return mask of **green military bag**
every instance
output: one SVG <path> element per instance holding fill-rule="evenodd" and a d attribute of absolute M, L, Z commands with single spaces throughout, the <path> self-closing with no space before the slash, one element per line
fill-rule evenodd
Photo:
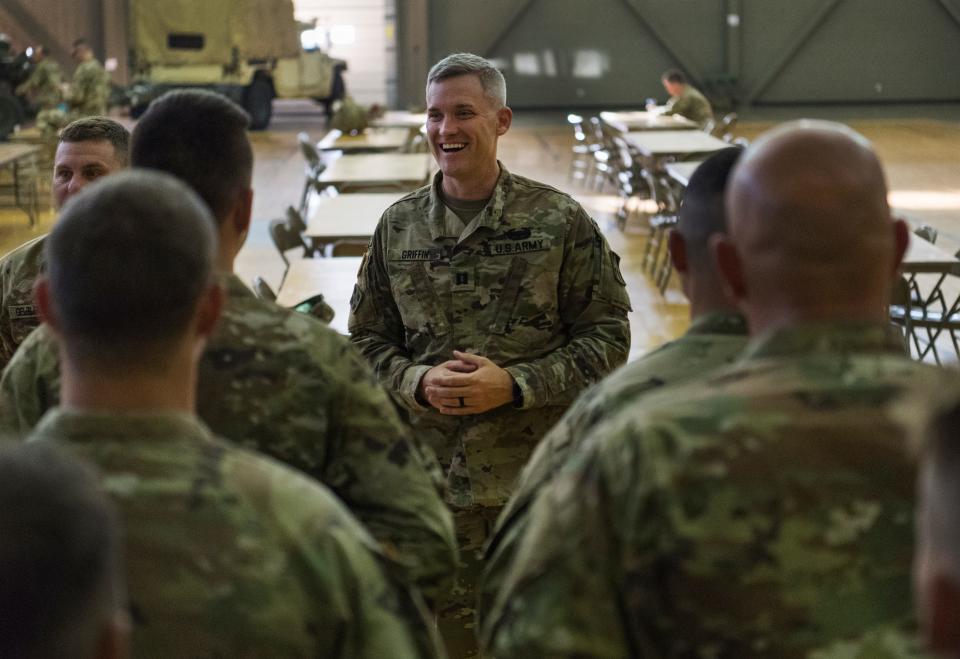
<path fill-rule="evenodd" d="M 349 96 L 345 96 L 340 103 L 340 106 L 331 118 L 330 127 L 339 130 L 345 134 L 357 134 L 365 130 L 368 125 L 368 113 L 362 106 L 358 104 Z"/>

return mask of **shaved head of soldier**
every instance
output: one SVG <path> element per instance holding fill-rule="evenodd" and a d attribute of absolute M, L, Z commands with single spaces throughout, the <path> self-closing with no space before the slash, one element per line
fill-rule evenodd
<path fill-rule="evenodd" d="M 724 202 L 724 192 L 733 168 L 743 152 L 742 147 L 730 147 L 716 153 L 702 163 L 691 176 L 685 191 L 679 213 L 677 228 L 671 232 L 669 241 L 671 260 L 681 279 L 684 292 L 690 303 L 691 319 L 713 311 L 736 310 L 735 304 L 725 293 L 722 280 L 716 269 L 710 250 L 710 240 L 713 235 L 726 233 L 726 214 Z"/>
<path fill-rule="evenodd" d="M 747 316 L 754 334 L 806 321 L 883 321 L 887 317 L 891 284 L 907 246 L 909 233 L 905 223 L 891 219 L 884 174 L 879 160 L 867 140 L 844 125 L 828 122 L 802 121 L 783 125 L 763 135 L 746 151 L 734 171 L 726 194 L 728 237 L 713 237 L 715 256 L 730 295 Z"/>

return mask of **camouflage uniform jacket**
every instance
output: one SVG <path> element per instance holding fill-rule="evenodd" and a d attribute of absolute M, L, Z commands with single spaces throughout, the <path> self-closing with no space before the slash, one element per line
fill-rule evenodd
<path fill-rule="evenodd" d="M 534 498 L 574 455 L 594 427 L 646 393 L 702 375 L 734 361 L 743 351 L 747 343 L 748 330 L 745 318 L 736 312 L 715 312 L 698 317 L 683 336 L 660 347 L 622 367 L 584 393 L 541 441 L 521 473 L 514 492 L 499 519 L 486 551 L 484 578 L 481 585 L 481 610 L 487 609 L 500 587 L 504 574 L 512 560 L 518 538 L 522 535 L 527 513 Z"/>
<path fill-rule="evenodd" d="M 110 80 L 108 75 L 99 62 L 95 59 L 90 59 L 79 64 L 74 74 L 67 100 L 71 109 L 71 116 L 79 116 L 106 115 Z"/>
<path fill-rule="evenodd" d="M 279 464 L 216 438 L 193 416 L 180 413 L 132 414 L 96 414 L 54 409 L 43 418 L 30 439 L 59 441 L 98 467 L 105 487 L 120 510 L 133 632 L 134 657 L 433 657 L 438 653 L 418 595 L 393 579 L 390 562 L 349 512 L 322 486 Z"/>
<path fill-rule="evenodd" d="M 61 73 L 59 65 L 49 58 L 45 58 L 35 68 L 28 79 L 21 84 L 16 90 L 17 94 L 25 95 L 29 97 L 33 104 L 42 109 L 49 109 L 57 106 L 61 98 Z"/>
<path fill-rule="evenodd" d="M 443 173 L 431 184 L 403 198 L 384 212 L 361 267 L 350 319 L 351 338 L 373 365 L 377 376 L 409 412 L 415 432 L 431 442 L 447 472 L 449 502 L 458 507 L 504 505 L 515 477 L 538 441 L 582 390 L 624 362 L 629 350 L 628 298 L 617 260 L 595 223 L 572 198 L 550 187 L 509 173 L 501 164 L 501 173 L 490 201 L 459 237 L 443 235 L 447 210 L 437 191 Z M 482 355 L 508 371 L 523 393 L 522 410 L 510 405 L 468 417 L 445 416 L 415 400 L 418 383 L 431 367 L 452 358 L 454 348 Z"/>
<path fill-rule="evenodd" d="M 429 598 L 439 597 L 451 585 L 457 560 L 452 518 L 443 501 L 435 456 L 410 436 L 384 391 L 346 339 L 313 318 L 256 298 L 234 274 L 227 278 L 228 300 L 218 328 L 200 361 L 197 408 L 199 416 L 219 435 L 278 459 L 320 480 L 341 498 Z M 0 418 L 6 429 L 25 434 L 59 398 L 59 367 L 56 346 L 45 325 L 29 336 L 0 380 Z"/>
<path fill-rule="evenodd" d="M 707 122 L 713 118 L 713 112 L 709 102 L 700 91 L 687 84 L 681 96 L 672 98 L 668 101 L 666 115 L 679 115 L 687 118 L 699 124 L 701 128 L 705 126 Z"/>
<path fill-rule="evenodd" d="M 911 361 L 902 354 L 902 341 L 884 325 L 852 324 L 811 324 L 753 340 L 739 363 L 717 370 L 703 380 L 660 391 L 597 426 L 573 462 L 536 497 L 504 584 L 483 624 L 483 637 L 497 659 L 517 657 L 737 657 L 817 658 L 910 656 L 913 652 L 910 571 L 913 537 L 913 470 L 902 429 L 890 413 L 900 397 L 944 374 L 938 368 Z"/>
<path fill-rule="evenodd" d="M 45 269 L 44 245 L 46 235 L 31 240 L 10 252 L 0 259 L 0 368 L 5 367 L 9 362 L 17 348 L 35 327 L 41 323 L 34 299 L 33 288 L 36 280 Z"/>

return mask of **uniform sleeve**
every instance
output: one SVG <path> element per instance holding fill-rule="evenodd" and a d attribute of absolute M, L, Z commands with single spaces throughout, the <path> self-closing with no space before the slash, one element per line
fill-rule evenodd
<path fill-rule="evenodd" d="M 619 257 L 612 251 L 596 225 L 582 209 L 578 209 L 565 243 L 559 283 L 559 314 L 570 339 L 564 346 L 537 360 L 514 364 L 506 368 L 523 393 L 523 408 L 570 404 L 580 393 L 626 361 L 630 344 L 630 331 L 627 313 L 630 309 L 630 302 L 619 267 Z"/>
<path fill-rule="evenodd" d="M 345 640 L 341 659 L 379 659 L 386 657 L 417 659 L 441 658 L 443 651 L 435 627 L 429 618 L 429 613 L 418 593 L 392 577 L 389 562 L 385 560 L 347 528 L 332 530 L 336 546 L 332 556 L 315 555 L 314 568 L 329 575 L 331 571 L 331 563 L 342 566 L 344 574 L 333 577 L 332 581 L 346 592 L 337 594 L 353 604 L 352 618 L 343 631 Z"/>
<path fill-rule="evenodd" d="M 383 244 L 383 228 L 387 220 L 385 215 L 371 241 L 370 246 L 361 266 L 352 299 L 349 326 L 351 340 L 371 365 L 377 378 L 396 400 L 409 409 L 420 411 L 427 409 L 416 400 L 416 392 L 420 381 L 431 366 L 415 363 L 404 346 L 404 327 L 401 315 L 394 301 L 386 268 L 385 252 L 387 247 Z"/>
<path fill-rule="evenodd" d="M 443 656 L 439 641 L 419 593 L 397 578 L 395 562 L 384 555 L 350 512 L 323 488 L 311 480 L 276 469 L 270 476 L 268 497 L 258 496 L 262 505 L 271 505 L 271 515 L 281 528 L 290 554 L 297 559 L 290 566 L 308 591 L 316 595 L 316 605 L 310 615 L 316 628 L 311 631 L 337 650 L 335 654 L 326 649 L 319 654 L 340 659 L 379 659 L 383 657 L 417 659 Z M 246 473 L 258 479 L 259 473 L 252 470 Z"/>
<path fill-rule="evenodd" d="M 44 324 L 30 334 L 13 356 L 0 377 L 0 433 L 24 436 L 32 430 L 46 411 L 57 404 L 59 400 L 59 363 L 57 350 L 53 339 Z"/>
<path fill-rule="evenodd" d="M 457 563 L 457 552 L 452 517 L 442 498 L 442 483 L 436 459 L 431 450 L 417 441 L 403 423 L 388 397 L 350 346 L 334 368 L 329 369 L 342 377 L 333 410 L 331 433 L 337 446 L 327 454 L 332 456 L 324 469 L 323 481 L 331 486 L 392 556 L 401 564 L 410 582 L 416 584 L 430 601 L 435 600 L 451 587 Z"/>
<path fill-rule="evenodd" d="M 480 601 L 479 610 L 484 613 L 490 608 L 497 592 L 501 587 L 507 571 L 516 553 L 518 542 L 523 533 L 533 500 L 540 491 L 545 488 L 567 462 L 593 425 L 595 393 L 599 389 L 595 386 L 577 400 L 558 422 L 540 441 L 519 476 L 513 492 L 498 519 L 485 551 L 483 576 L 478 588 Z"/>
<path fill-rule="evenodd" d="M 489 655 L 501 659 L 515 659 L 532 657 L 578 659 L 619 659 L 635 655 L 628 650 L 620 610 L 622 595 L 616 573 L 618 564 L 610 512 L 604 507 L 608 497 L 596 463 L 589 455 L 556 479 L 536 499 L 511 561 L 504 569 L 503 583 L 494 595 L 493 604 L 481 617 L 481 641 Z"/>

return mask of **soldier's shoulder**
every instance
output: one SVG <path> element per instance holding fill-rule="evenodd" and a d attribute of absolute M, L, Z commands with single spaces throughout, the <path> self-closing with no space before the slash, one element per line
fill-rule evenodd
<path fill-rule="evenodd" d="M 392 220 L 402 220 L 409 217 L 422 218 L 422 213 L 430 203 L 432 183 L 411 192 L 392 203 L 384 212 L 383 217 Z"/>
<path fill-rule="evenodd" d="M 558 205 L 580 208 L 580 204 L 569 194 L 551 185 L 522 176 L 511 172 L 513 193 L 520 199 L 535 198 L 544 202 L 551 202 Z"/>
<path fill-rule="evenodd" d="M 8 276 L 8 274 L 14 274 L 22 270 L 27 270 L 39 272 L 42 266 L 42 260 L 44 247 L 47 235 L 43 235 L 32 239 L 8 252 L 0 258 L 0 276 Z"/>
<path fill-rule="evenodd" d="M 213 438 L 214 442 L 227 453 L 224 463 L 223 481 L 258 507 L 269 501 L 267 512 L 279 526 L 292 533 L 307 532 L 314 534 L 335 527 L 345 528 L 358 540 L 372 550 L 377 546 L 343 504 L 325 485 L 270 457 L 235 445 L 225 439 Z"/>
<path fill-rule="evenodd" d="M 348 339 L 314 317 L 273 303 L 250 296 L 228 302 L 220 326 L 210 342 L 207 352 L 253 348 L 270 355 L 264 366 L 286 369 L 293 363 L 305 369 L 320 369 L 334 372 L 354 354 L 354 349 Z"/>

